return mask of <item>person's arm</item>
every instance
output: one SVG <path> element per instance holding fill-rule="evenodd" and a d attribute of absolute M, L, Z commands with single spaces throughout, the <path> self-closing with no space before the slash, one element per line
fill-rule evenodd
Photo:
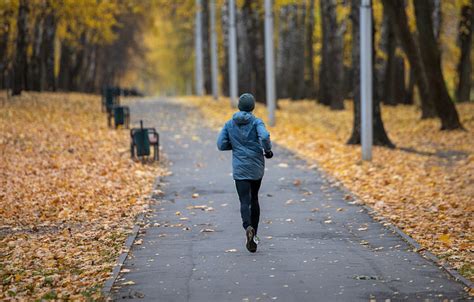
<path fill-rule="evenodd" d="M 263 121 L 259 120 L 258 120 L 256 128 L 259 140 L 262 147 L 265 153 L 267 153 L 271 152 L 272 146 L 269 132 L 267 131 Z"/>
<path fill-rule="evenodd" d="M 227 125 L 224 125 L 218 137 L 217 142 L 217 146 L 220 151 L 232 150 L 232 146 L 230 142 L 229 135 L 227 127 Z"/>

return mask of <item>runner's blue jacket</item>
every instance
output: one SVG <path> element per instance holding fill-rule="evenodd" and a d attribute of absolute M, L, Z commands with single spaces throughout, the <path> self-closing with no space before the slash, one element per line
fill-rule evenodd
<path fill-rule="evenodd" d="M 251 112 L 239 111 L 234 114 L 231 120 L 227 121 L 222 129 L 218 137 L 217 144 L 218 149 L 222 151 L 228 150 L 232 150 L 233 160 L 232 158 L 233 174 L 234 180 L 257 180 L 262 178 L 264 174 L 265 163 L 264 156 L 264 152 L 271 151 L 272 146 L 271 144 L 270 135 L 261 119 L 255 117 Z"/>

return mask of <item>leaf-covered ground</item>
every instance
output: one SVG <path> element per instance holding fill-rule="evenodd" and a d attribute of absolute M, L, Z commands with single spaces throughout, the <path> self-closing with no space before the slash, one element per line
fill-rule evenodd
<path fill-rule="evenodd" d="M 137 214 L 147 207 L 146 197 L 155 177 L 165 172 L 158 165 L 143 165 L 129 160 L 129 131 L 107 129 L 105 114 L 101 112 L 100 97 L 82 94 L 25 93 L 21 96 L 6 101 L 3 92 L 0 101 L 0 283 L 0 299 L 35 299 L 44 298 L 76 300 L 99 297 L 101 284 L 107 279 Z"/>
<path fill-rule="evenodd" d="M 437 120 L 419 120 L 420 114 L 414 106 L 382 107 L 383 118 L 389 136 L 396 145 L 396 149 L 374 147 L 372 162 L 361 162 L 360 146 L 350 146 L 345 144 L 350 136 L 352 128 L 352 102 L 346 102 L 346 110 L 335 112 L 312 101 L 280 101 L 277 113 L 277 126 L 269 129 L 273 140 L 287 147 L 311 162 L 315 162 L 328 173 L 340 181 L 363 201 L 415 239 L 425 248 L 433 252 L 444 261 L 448 262 L 467 278 L 474 280 L 474 150 L 474 104 L 460 104 L 458 108 L 463 124 L 468 131 L 439 132 L 440 125 Z M 234 110 L 230 107 L 228 99 L 214 101 L 210 98 L 187 98 L 186 103 L 198 106 L 204 114 L 212 127 L 219 129 L 226 120 L 230 118 Z M 264 106 L 258 105 L 254 114 L 266 120 L 267 113 Z"/>

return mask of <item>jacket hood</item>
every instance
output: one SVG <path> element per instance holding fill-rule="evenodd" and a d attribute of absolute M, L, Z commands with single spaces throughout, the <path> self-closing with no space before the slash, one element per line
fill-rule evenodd
<path fill-rule="evenodd" d="M 248 124 L 254 117 L 252 113 L 244 111 L 235 112 L 232 118 L 234 122 L 235 121 L 236 124 L 241 125 Z"/>

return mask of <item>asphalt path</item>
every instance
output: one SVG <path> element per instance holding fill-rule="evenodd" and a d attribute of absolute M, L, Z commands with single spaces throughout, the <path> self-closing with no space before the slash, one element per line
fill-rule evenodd
<path fill-rule="evenodd" d="M 376 220 L 343 189 L 326 178 L 323 172 L 274 143 L 274 158 L 267 161 L 260 196 L 261 215 L 259 233 L 261 242 L 255 255 L 245 249 L 245 233 L 241 225 L 238 200 L 231 174 L 231 152 L 219 152 L 216 147 L 217 129 L 206 128 L 204 118 L 192 108 L 171 100 L 136 100 L 131 106 L 131 114 L 134 122 L 142 119 L 146 126 L 156 127 L 159 132 L 167 163 L 172 173 L 157 190 L 162 190 L 165 195 L 156 194 L 141 230 L 113 290 L 113 300 L 132 299 L 143 301 L 384 301 L 413 301 L 464 301 L 467 297 L 461 284 L 454 281 L 446 272 L 414 251 L 406 242 Z"/>

